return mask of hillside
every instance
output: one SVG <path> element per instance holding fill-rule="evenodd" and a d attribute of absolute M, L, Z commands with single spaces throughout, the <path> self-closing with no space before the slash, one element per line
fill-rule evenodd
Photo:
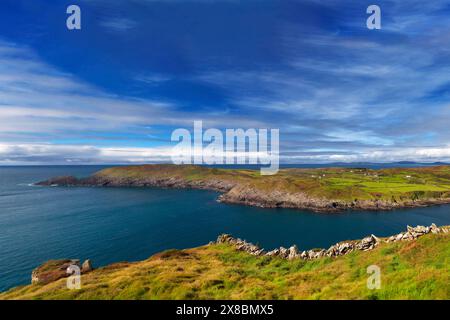
<path fill-rule="evenodd" d="M 361 168 L 283 169 L 275 176 L 261 176 L 257 170 L 223 169 L 186 165 L 182 166 L 170 165 L 144 165 L 140 166 L 117 167 L 105 169 L 90 177 L 79 179 L 72 177 L 56 177 L 37 184 L 41 185 L 79 186 L 140 187 L 150 186 L 155 187 L 188 188 L 208 189 L 223 192 L 219 199 L 224 202 L 264 207 L 279 207 L 305 209 L 324 212 L 333 212 L 350 209 L 375 210 L 387 210 L 395 208 L 424 206 L 438 204 L 450 203 L 450 166 L 442 166 L 415 168 L 398 168 L 374 170 Z"/>
<path fill-rule="evenodd" d="M 357 250 L 341 256 L 316 259 L 294 259 L 290 260 L 266 255 L 256 256 L 244 251 L 237 251 L 235 246 L 229 243 L 212 243 L 206 246 L 185 250 L 171 250 L 155 255 L 147 260 L 135 263 L 121 262 L 89 272 L 81 276 L 81 290 L 67 290 L 65 278 L 43 285 L 36 284 L 16 288 L 0 295 L 0 299 L 450 299 L 450 236 L 448 232 L 436 234 L 430 233 L 411 241 L 402 240 L 393 242 L 382 241 L 370 251 Z M 381 290 L 368 290 L 366 284 L 368 276 L 366 270 L 369 265 L 378 265 L 381 270 Z"/>

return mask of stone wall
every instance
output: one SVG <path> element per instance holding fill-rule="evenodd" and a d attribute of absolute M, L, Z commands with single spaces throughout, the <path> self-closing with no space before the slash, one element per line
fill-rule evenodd
<path fill-rule="evenodd" d="M 269 251 L 264 250 L 258 246 L 227 234 L 220 235 L 214 243 L 218 244 L 225 243 L 232 245 L 239 251 L 244 251 L 256 256 L 266 256 L 279 257 L 285 259 L 298 259 L 310 260 L 325 257 L 335 257 L 347 254 L 356 250 L 366 251 L 371 250 L 378 246 L 382 242 L 412 241 L 428 233 L 448 233 L 449 229 L 444 227 L 440 228 L 433 224 L 428 227 L 421 226 L 413 227 L 408 226 L 406 231 L 387 238 L 381 239 L 373 235 L 368 236 L 360 240 L 341 242 L 334 245 L 327 249 L 318 249 L 303 251 L 299 251 L 296 245 L 286 248 L 282 247 Z"/>

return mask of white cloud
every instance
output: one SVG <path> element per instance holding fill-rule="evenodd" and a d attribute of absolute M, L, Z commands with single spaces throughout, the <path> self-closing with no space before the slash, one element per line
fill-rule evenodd
<path fill-rule="evenodd" d="M 116 163 L 160 161 L 169 157 L 168 147 L 152 148 L 130 148 L 111 145 L 107 147 L 95 145 L 98 133 L 148 134 L 148 126 L 166 126 L 191 128 L 194 120 L 203 120 L 205 125 L 221 128 L 232 127 L 281 128 L 281 152 L 286 151 L 284 160 L 293 162 L 360 161 L 448 161 L 450 132 L 447 127 L 450 120 L 450 105 L 445 99 L 427 100 L 428 95 L 448 87 L 450 37 L 442 29 L 448 22 L 441 21 L 435 25 L 425 25 L 434 11 L 441 7 L 436 1 L 425 3 L 426 13 L 421 18 L 416 15 L 422 1 L 414 1 L 412 10 L 395 1 L 396 10 L 407 12 L 391 24 L 382 24 L 388 35 L 382 43 L 377 38 L 345 36 L 341 34 L 303 36 L 300 24 L 282 29 L 284 42 L 278 49 L 281 61 L 271 65 L 242 70 L 225 67 L 182 80 L 213 87 L 225 97 L 222 106 L 197 106 L 191 110 L 171 102 L 114 95 L 59 70 L 43 61 L 28 48 L 0 41 L 0 163 Z M 110 18 L 99 22 L 102 27 L 115 32 L 127 31 L 138 26 L 136 22 L 125 18 Z M 171 75 L 144 72 L 132 80 L 154 87 L 174 80 Z M 85 133 L 94 138 L 71 146 L 63 140 L 69 137 L 74 140 Z M 60 138 L 62 144 L 50 144 L 47 135 Z M 420 22 L 417 32 L 406 33 L 414 26 L 414 21 Z M 305 148 L 295 155 L 296 150 L 302 146 Z"/>
<path fill-rule="evenodd" d="M 163 162 L 170 163 L 173 150 L 171 146 L 142 148 L 132 147 L 101 147 L 89 145 L 20 144 L 0 144 L 0 165 L 58 164 L 134 164 Z M 435 162 L 450 162 L 450 145 L 437 148 L 413 148 L 369 150 L 360 152 L 344 154 L 337 152 L 324 152 L 315 154 L 297 155 L 281 155 L 281 161 L 287 163 L 315 163 L 338 162 L 378 162 L 382 163 L 400 161 Z M 212 154 L 205 154 L 206 157 Z"/>
<path fill-rule="evenodd" d="M 138 81 L 142 82 L 146 84 L 152 85 L 156 85 L 162 83 L 163 83 L 172 79 L 170 76 L 161 74 L 143 74 L 145 75 L 140 75 L 135 77 L 135 80 Z"/>
<path fill-rule="evenodd" d="M 84 82 L 69 74 L 61 72 L 53 67 L 43 62 L 28 48 L 0 42 L 0 141 L 6 142 L 7 137 L 15 134 L 25 143 L 27 138 L 34 140 L 37 133 L 59 135 L 62 140 L 65 136 L 79 135 L 88 132 L 116 132 L 131 133 L 135 132 L 148 133 L 147 127 L 154 125 L 181 126 L 191 127 L 194 120 L 199 119 L 212 126 L 220 126 L 231 121 L 237 125 L 246 126 L 257 121 L 243 119 L 236 116 L 222 114 L 220 119 L 214 114 L 209 114 L 179 111 L 176 105 L 165 101 L 142 99 L 114 95 Z M 147 81 L 157 81 L 147 76 Z"/>
<path fill-rule="evenodd" d="M 110 18 L 100 21 L 99 25 L 106 29 L 106 30 L 116 32 L 125 32 L 137 27 L 137 23 L 134 21 L 126 18 L 122 18 L 114 17 L 115 18 Z"/>

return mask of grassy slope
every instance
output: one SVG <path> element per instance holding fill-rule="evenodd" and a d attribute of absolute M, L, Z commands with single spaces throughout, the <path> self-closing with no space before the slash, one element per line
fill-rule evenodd
<path fill-rule="evenodd" d="M 278 190 L 291 193 L 301 192 L 315 198 L 321 198 L 346 201 L 361 200 L 374 200 L 378 199 L 390 201 L 394 200 L 400 202 L 410 200 L 440 198 L 450 198 L 450 166 L 444 166 L 421 168 L 402 168 L 377 170 L 340 168 L 314 169 L 281 169 L 277 175 L 271 176 L 261 176 L 257 170 L 217 169 L 193 166 L 152 165 L 148 166 L 138 166 L 110 168 L 102 171 L 97 175 L 104 175 L 119 178 L 143 178 L 147 176 L 158 177 L 177 177 L 192 181 L 219 180 L 248 185 L 255 189 L 271 191 Z"/>
<path fill-rule="evenodd" d="M 450 234 L 430 234 L 411 242 L 384 243 L 372 251 L 364 252 L 360 251 L 336 258 L 325 258 L 314 261 L 294 260 L 290 261 L 266 257 L 255 257 L 243 252 L 238 252 L 227 245 L 212 245 L 181 251 L 172 250 L 156 255 L 145 261 L 134 263 L 121 263 L 102 268 L 82 276 L 82 290 L 66 290 L 64 279 L 44 286 L 34 285 L 17 288 L 0 295 L 0 299 L 250 299 L 450 299 Z M 374 263 L 381 268 L 381 290 L 367 290 L 366 285 L 367 278 L 366 267 Z"/>

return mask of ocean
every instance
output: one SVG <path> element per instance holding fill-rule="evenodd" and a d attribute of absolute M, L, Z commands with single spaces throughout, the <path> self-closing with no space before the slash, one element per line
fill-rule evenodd
<path fill-rule="evenodd" d="M 145 259 L 157 252 L 173 248 L 188 248 L 206 244 L 222 233 L 228 233 L 260 245 L 267 249 L 295 244 L 302 250 L 320 247 L 328 247 L 338 241 L 361 238 L 372 233 L 379 236 L 385 236 L 400 232 L 408 225 L 450 224 L 450 205 L 398 210 L 387 212 L 365 212 L 359 211 L 336 214 L 319 214 L 301 210 L 281 209 L 266 209 L 217 203 L 217 192 L 197 190 L 182 190 L 143 188 L 84 188 L 38 187 L 31 184 L 52 177 L 62 175 L 86 176 L 103 168 L 99 166 L 35 166 L 31 167 L 0 167 L 0 292 L 16 286 L 30 283 L 31 270 L 49 259 L 70 258 L 91 259 L 95 267 L 121 261 L 135 261 Z"/>

